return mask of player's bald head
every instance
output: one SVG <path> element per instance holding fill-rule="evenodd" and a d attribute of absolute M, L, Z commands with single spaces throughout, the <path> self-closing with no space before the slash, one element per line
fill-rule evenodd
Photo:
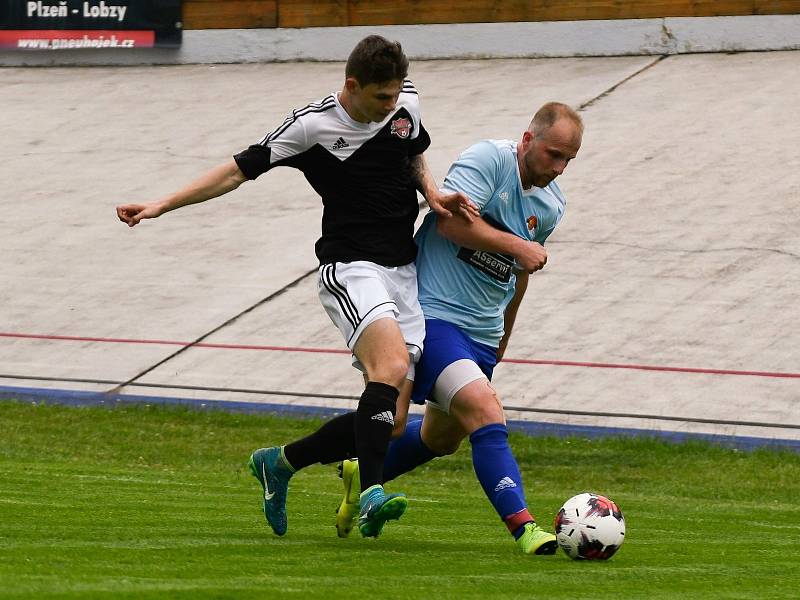
<path fill-rule="evenodd" d="M 578 140 L 582 137 L 584 127 L 582 119 L 578 113 L 568 105 L 558 102 L 548 102 L 541 107 L 535 114 L 529 126 L 528 130 L 534 134 L 535 139 L 542 139 L 547 133 L 553 125 L 563 119 L 570 123 Z"/>

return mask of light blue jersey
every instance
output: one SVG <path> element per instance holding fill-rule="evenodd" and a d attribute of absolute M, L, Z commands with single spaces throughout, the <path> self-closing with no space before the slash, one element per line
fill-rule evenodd
<path fill-rule="evenodd" d="M 480 343 L 497 347 L 504 333 L 504 313 L 515 292 L 514 258 L 510 256 L 459 247 L 436 232 L 436 215 L 431 212 L 426 217 L 416 235 L 419 251 L 417 259 L 419 298 L 425 317 L 445 320 L 462 328 L 470 338 Z M 516 142 L 505 140 L 484 140 L 467 149 L 450 168 L 443 187 L 447 190 L 464 192 L 477 206 L 484 220 L 495 227 L 523 238 L 543 244 L 563 216 L 566 201 L 554 180 L 546 187 L 523 190 L 517 162 Z"/>

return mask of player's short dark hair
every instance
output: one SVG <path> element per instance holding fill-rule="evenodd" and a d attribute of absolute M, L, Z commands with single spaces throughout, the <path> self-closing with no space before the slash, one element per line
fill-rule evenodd
<path fill-rule="evenodd" d="M 347 61 L 345 75 L 356 79 L 361 86 L 377 83 L 382 83 L 392 80 L 402 80 L 407 77 L 409 62 L 403 51 L 400 43 L 390 41 L 378 35 L 370 35 L 359 42 L 352 51 Z"/>

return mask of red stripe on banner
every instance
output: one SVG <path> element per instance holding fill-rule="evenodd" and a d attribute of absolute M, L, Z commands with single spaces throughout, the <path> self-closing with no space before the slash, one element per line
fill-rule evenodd
<path fill-rule="evenodd" d="M 0 332 L 0 337 L 23 339 L 129 344 L 170 345 L 175 346 L 220 349 L 271 351 L 337 354 L 350 354 L 350 350 L 323 348 L 209 343 L 201 342 L 193 344 L 189 342 L 162 340 L 84 337 Z M 502 363 L 590 368 L 623 369 L 664 372 L 777 378 L 800 378 L 800 373 L 791 373 L 737 370 L 626 364 L 527 359 L 504 358 Z"/>
<path fill-rule="evenodd" d="M 24 49 L 67 49 L 86 48 L 155 47 L 155 32 L 151 30 L 0 30 L 0 47 Z"/>

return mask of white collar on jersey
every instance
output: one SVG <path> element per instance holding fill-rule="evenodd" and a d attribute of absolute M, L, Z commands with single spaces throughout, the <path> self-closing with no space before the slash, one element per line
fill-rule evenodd
<path fill-rule="evenodd" d="M 380 129 L 396 114 L 396 110 L 380 122 L 375 122 L 373 121 L 366 123 L 354 120 L 340 102 L 339 96 L 342 91 L 332 92 L 335 103 L 337 112 L 346 123 L 351 127 L 365 130 Z"/>
<path fill-rule="evenodd" d="M 512 148 L 512 152 L 514 157 L 515 167 L 516 176 L 518 184 L 522 192 L 522 195 L 526 197 L 535 195 L 537 191 L 542 190 L 533 184 L 529 189 L 525 189 L 522 184 L 521 179 L 521 175 L 519 170 L 519 166 L 516 142 Z"/>

